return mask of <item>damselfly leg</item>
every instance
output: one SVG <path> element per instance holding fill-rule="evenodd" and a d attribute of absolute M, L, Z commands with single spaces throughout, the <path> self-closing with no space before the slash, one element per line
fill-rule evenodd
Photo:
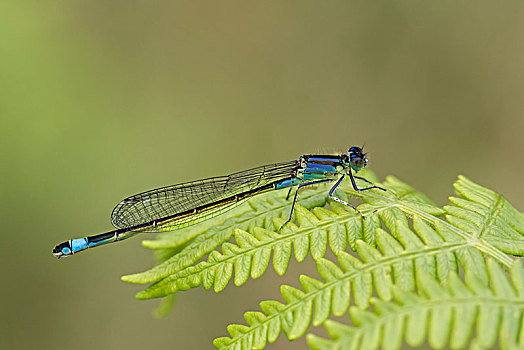
<path fill-rule="evenodd" d="M 333 180 L 330 179 L 326 179 L 324 180 L 312 181 L 310 182 L 299 184 L 296 189 L 292 205 L 291 206 L 290 214 L 288 220 L 280 227 L 279 231 L 281 231 L 284 226 L 291 221 L 294 210 L 294 208 L 298 194 L 300 188 L 312 185 L 329 182 Z"/>
<path fill-rule="evenodd" d="M 362 218 L 365 218 L 363 214 L 354 206 L 334 196 L 333 194 L 336 189 L 345 178 L 345 174 L 344 174 L 329 191 L 329 197 L 334 200 L 344 205 L 352 208 L 361 215 Z"/>
<path fill-rule="evenodd" d="M 286 197 L 286 201 L 287 199 L 288 201 L 293 188 L 293 186 L 291 186 Z"/>
<path fill-rule="evenodd" d="M 354 178 L 357 179 L 364 181 L 367 183 L 374 185 L 373 184 L 373 183 L 365 178 L 358 176 L 353 175 Z"/>
<path fill-rule="evenodd" d="M 355 176 L 350 172 L 349 173 L 350 179 L 352 183 L 352 185 L 355 191 L 362 191 L 371 189 L 375 188 L 385 191 L 387 190 L 383 188 L 375 185 L 363 188 L 358 188 L 356 182 L 355 183 L 355 178 L 362 180 L 370 184 L 374 184 L 373 183 L 361 177 Z"/>

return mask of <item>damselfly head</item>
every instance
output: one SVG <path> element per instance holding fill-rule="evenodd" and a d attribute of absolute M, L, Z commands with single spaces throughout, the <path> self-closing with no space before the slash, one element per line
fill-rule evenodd
<path fill-rule="evenodd" d="M 365 153 L 363 153 L 362 148 L 354 146 L 355 147 L 351 147 L 348 151 L 348 155 L 351 168 L 356 172 L 366 167 L 367 163 L 367 160 L 365 156 Z"/>
<path fill-rule="evenodd" d="M 72 255 L 72 252 L 69 241 L 68 241 L 60 244 L 55 247 L 52 252 L 57 258 L 66 257 Z"/>

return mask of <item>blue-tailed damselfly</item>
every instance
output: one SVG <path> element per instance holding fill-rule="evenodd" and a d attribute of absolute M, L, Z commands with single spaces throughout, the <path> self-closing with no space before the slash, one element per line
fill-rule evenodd
<path fill-rule="evenodd" d="M 351 147 L 347 154 L 333 155 L 303 155 L 298 160 L 262 166 L 225 176 L 215 177 L 155 189 L 126 198 L 115 207 L 111 216 L 111 221 L 116 230 L 92 236 L 70 240 L 57 245 L 52 252 L 57 258 L 70 256 L 86 249 L 122 240 L 139 233 L 168 231 L 198 223 L 216 216 L 240 204 L 250 197 L 267 191 L 289 187 L 288 199 L 293 186 L 297 186 L 288 219 L 281 228 L 291 220 L 299 189 L 306 186 L 336 181 L 328 195 L 334 200 L 352 208 L 363 216 L 361 212 L 354 206 L 334 196 L 334 192 L 347 175 L 356 191 L 368 190 L 374 188 L 385 190 L 360 177 L 353 175 L 352 171 L 357 172 L 367 166 L 367 160 L 361 147 Z M 358 189 L 355 178 L 368 182 L 371 186 Z"/>

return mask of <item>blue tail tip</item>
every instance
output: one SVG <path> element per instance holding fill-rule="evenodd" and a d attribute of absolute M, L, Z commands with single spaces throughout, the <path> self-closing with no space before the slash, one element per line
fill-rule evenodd
<path fill-rule="evenodd" d="M 65 242 L 64 242 L 56 246 L 55 247 L 52 252 L 52 254 L 58 258 L 64 257 L 68 256 L 72 254 L 72 252 L 69 241 Z"/>

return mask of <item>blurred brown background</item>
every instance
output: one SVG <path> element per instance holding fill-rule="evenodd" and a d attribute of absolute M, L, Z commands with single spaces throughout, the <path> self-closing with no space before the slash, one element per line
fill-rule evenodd
<path fill-rule="evenodd" d="M 126 196 L 158 186 L 233 172 L 266 163 L 293 159 L 302 153 L 347 150 L 348 146 L 366 144 L 371 167 L 380 178 L 392 173 L 429 195 L 439 205 L 445 204 L 458 173 L 504 194 L 517 208 L 524 209 L 523 171 L 524 91 L 524 2 L 389 1 L 263 1 L 181 1 L 159 2 L 131 1 L 5 1 L 0 4 L 0 63 L 1 229 L 0 348 L 5 349 L 199 349 L 210 348 L 213 337 L 225 335 L 228 322 L 242 323 L 242 312 L 257 309 L 259 300 L 278 297 L 278 285 L 284 281 L 296 286 L 298 272 L 310 273 L 312 264 L 293 264 L 293 274 L 283 280 L 270 269 L 265 277 L 238 288 L 231 285 L 220 295 L 200 289 L 180 294 L 175 310 L 165 319 L 153 319 L 151 313 L 158 303 L 134 300 L 138 287 L 119 281 L 121 275 L 145 270 L 153 264 L 150 252 L 141 246 L 138 238 L 58 261 L 50 255 L 52 247 L 64 239 L 111 230 L 108 217 L 114 204 Z M 304 339 L 290 344 L 282 338 L 272 349 L 304 348 Z"/>

